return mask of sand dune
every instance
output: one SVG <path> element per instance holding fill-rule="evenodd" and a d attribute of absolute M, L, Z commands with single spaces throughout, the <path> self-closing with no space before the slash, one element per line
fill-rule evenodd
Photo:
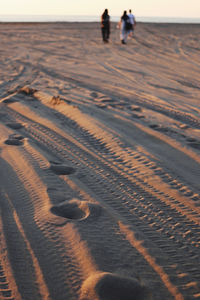
<path fill-rule="evenodd" d="M 199 188 L 200 176 L 200 82 L 199 75 L 200 25 L 138 24 L 134 38 L 129 40 L 127 45 L 120 45 L 119 32 L 113 22 L 110 44 L 104 45 L 101 40 L 100 29 L 98 23 L 6 24 L 0 25 L 0 167 L 0 299 L 33 300 L 39 299 L 70 300 L 81 300 L 200 299 L 200 192 Z"/>

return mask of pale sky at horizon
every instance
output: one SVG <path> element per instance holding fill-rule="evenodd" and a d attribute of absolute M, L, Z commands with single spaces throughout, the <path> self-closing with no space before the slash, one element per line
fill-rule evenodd
<path fill-rule="evenodd" d="M 1 0 L 1 4 L 0 15 L 5 14 L 9 15 L 13 14 L 20 15 L 101 15 L 104 9 L 108 8 L 110 16 L 120 16 L 124 10 L 131 8 L 136 16 L 150 16 L 167 17 L 200 18 L 200 0 L 188 0 L 190 1 L 182 0 L 125 0 L 121 1 L 111 0 L 103 0 L 99 1 L 89 0 L 77 0 L 73 1 L 59 0 Z"/>

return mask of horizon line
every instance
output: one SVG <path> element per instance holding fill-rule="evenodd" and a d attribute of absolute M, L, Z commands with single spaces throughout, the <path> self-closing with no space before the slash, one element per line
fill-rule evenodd
<path fill-rule="evenodd" d="M 0 12 L 0 16 L 35 16 L 60 16 L 78 17 L 78 16 L 83 17 L 96 17 L 101 15 L 93 14 L 58 14 L 7 14 L 3 13 L 2 15 Z M 176 18 L 183 19 L 200 19 L 200 15 L 199 17 L 189 16 L 185 17 L 181 16 L 169 16 L 151 15 L 137 15 L 137 17 L 142 18 L 165 18 L 172 19 Z M 109 15 L 115 17 L 120 17 L 120 15 Z"/>

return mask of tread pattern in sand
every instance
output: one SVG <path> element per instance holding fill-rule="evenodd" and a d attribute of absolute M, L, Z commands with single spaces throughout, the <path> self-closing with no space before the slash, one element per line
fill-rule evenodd
<path fill-rule="evenodd" d="M 12 296 L 12 291 L 9 286 L 9 283 L 6 276 L 5 272 L 1 263 L 0 261 L 0 295 L 2 300 L 7 299 L 11 300 L 12 299 L 14 300 L 14 297 L 12 297 L 13 295 Z"/>

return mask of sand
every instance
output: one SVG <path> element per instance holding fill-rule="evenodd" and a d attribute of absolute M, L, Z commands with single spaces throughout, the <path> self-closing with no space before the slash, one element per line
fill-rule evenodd
<path fill-rule="evenodd" d="M 154 24 L 138 24 L 133 38 L 128 40 L 127 45 L 120 45 L 119 31 L 113 23 L 110 44 L 102 44 L 99 23 L 28 23 L 1 23 L 0 28 L 0 241 L 0 299 L 31 300 L 47 299 L 62 300 L 113 300 L 154 299 L 163 300 L 200 299 L 200 191 L 199 187 L 200 179 L 200 58 L 200 25 Z"/>

